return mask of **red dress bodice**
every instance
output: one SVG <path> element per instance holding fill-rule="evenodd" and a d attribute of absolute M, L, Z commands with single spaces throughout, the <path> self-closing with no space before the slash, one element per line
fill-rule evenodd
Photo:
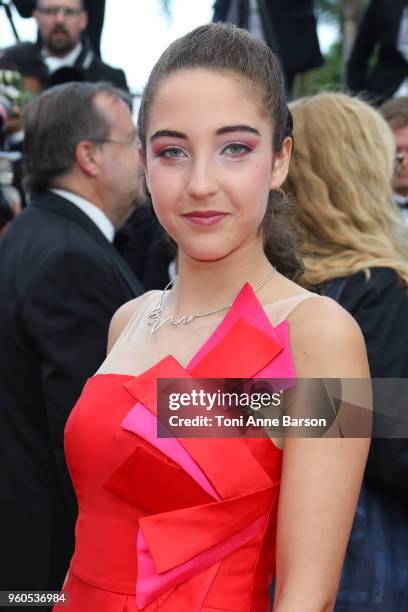
<path fill-rule="evenodd" d="M 99 610 L 105 612 L 134 611 L 193 612 L 200 610 L 239 612 L 266 612 L 269 608 L 269 587 L 275 568 L 275 532 L 282 453 L 269 438 L 189 438 L 166 440 L 157 437 L 156 385 L 159 378 L 294 377 L 286 322 L 273 329 L 250 287 L 245 285 L 228 314 L 185 369 L 170 355 L 139 376 L 100 373 L 89 380 L 67 423 L 65 434 L 66 457 L 78 500 L 79 513 L 76 528 L 76 546 L 66 590 L 70 598 L 69 610 L 76 612 Z"/>

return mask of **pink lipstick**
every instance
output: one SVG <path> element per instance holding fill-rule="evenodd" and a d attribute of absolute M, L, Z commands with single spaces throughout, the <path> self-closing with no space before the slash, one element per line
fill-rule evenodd
<path fill-rule="evenodd" d="M 182 215 L 191 222 L 197 225 L 208 226 L 216 224 L 223 220 L 229 214 L 223 212 L 211 210 L 204 211 L 193 211 L 189 213 Z"/>

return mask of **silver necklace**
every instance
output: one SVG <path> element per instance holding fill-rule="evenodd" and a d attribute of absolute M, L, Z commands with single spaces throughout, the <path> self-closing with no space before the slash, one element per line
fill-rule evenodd
<path fill-rule="evenodd" d="M 193 320 L 211 315 L 220 312 L 229 308 L 232 306 L 233 302 L 210 311 L 195 315 L 185 315 L 176 320 L 175 320 L 174 315 L 171 315 L 162 320 L 164 302 L 166 291 L 170 289 L 178 279 L 178 275 L 168 283 L 162 292 L 159 302 L 152 310 L 148 317 L 148 327 L 150 327 L 150 333 L 153 334 L 162 326 L 167 323 L 174 326 L 182 325 L 186 325 L 192 322 Z M 266 279 L 254 289 L 254 293 L 258 292 L 263 286 L 265 286 L 276 273 L 274 267 L 272 273 L 268 275 Z"/>

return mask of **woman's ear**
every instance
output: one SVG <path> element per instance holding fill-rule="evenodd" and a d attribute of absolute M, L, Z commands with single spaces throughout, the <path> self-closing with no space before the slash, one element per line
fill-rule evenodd
<path fill-rule="evenodd" d="M 282 147 L 280 151 L 274 154 L 273 167 L 272 171 L 271 184 L 271 189 L 275 189 L 280 187 L 284 183 L 286 179 L 288 174 L 289 166 L 293 144 L 292 138 L 288 137 L 283 141 Z"/>

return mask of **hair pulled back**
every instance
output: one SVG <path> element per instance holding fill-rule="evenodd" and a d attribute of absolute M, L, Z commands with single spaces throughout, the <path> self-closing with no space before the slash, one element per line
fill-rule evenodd
<path fill-rule="evenodd" d="M 284 79 L 278 60 L 267 45 L 244 30 L 230 24 L 217 23 L 201 26 L 173 42 L 163 53 L 153 68 L 143 93 L 138 118 L 138 131 L 141 144 L 144 150 L 146 146 L 146 131 L 149 118 L 149 112 L 157 89 L 168 76 L 177 71 L 195 69 L 205 69 L 230 72 L 245 78 L 259 90 L 260 106 L 271 121 L 273 130 L 273 150 L 279 152 L 287 135 L 292 137 L 293 127 L 292 118 L 287 105 Z M 300 258 L 297 253 L 297 243 L 293 220 L 293 205 L 278 192 L 271 191 L 266 214 L 262 224 L 262 231 L 265 253 L 272 264 L 283 274 L 289 278 L 296 279 L 302 274 L 303 266 Z"/>

